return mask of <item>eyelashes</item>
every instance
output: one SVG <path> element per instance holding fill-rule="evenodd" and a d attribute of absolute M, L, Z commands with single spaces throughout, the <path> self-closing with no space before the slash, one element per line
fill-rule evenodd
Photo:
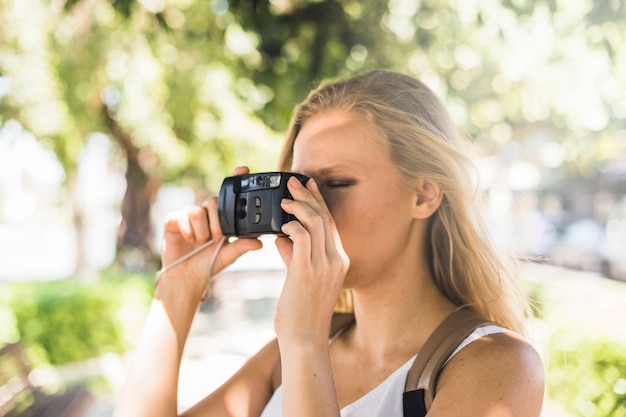
<path fill-rule="evenodd" d="M 345 188 L 354 185 L 355 181 L 351 180 L 328 180 L 323 183 L 325 188 L 333 189 L 334 188 Z"/>

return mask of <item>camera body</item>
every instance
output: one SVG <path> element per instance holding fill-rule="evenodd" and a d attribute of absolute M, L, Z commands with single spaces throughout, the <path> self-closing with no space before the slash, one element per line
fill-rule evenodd
<path fill-rule="evenodd" d="M 283 211 L 281 207 L 282 198 L 292 198 L 287 188 L 287 182 L 290 177 L 294 176 L 300 180 L 302 184 L 306 184 L 308 177 L 301 174 L 286 172 L 265 172 L 227 177 L 223 181 L 218 198 L 218 207 L 219 221 L 224 236 L 255 237 L 266 234 L 282 234 L 281 228 L 283 224 L 296 219 L 294 216 Z"/>

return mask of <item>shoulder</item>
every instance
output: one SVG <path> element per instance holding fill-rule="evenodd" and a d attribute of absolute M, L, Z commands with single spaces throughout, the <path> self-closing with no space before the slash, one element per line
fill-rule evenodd
<path fill-rule="evenodd" d="M 437 393 L 431 409 L 433 417 L 446 415 L 487 416 L 500 410 L 497 415 L 516 416 L 539 416 L 544 392 L 544 368 L 543 363 L 536 349 L 520 336 L 511 332 L 504 332 L 481 337 L 460 350 L 450 361 L 441 373 L 437 385 Z M 508 409 L 508 413 L 501 412 Z"/>

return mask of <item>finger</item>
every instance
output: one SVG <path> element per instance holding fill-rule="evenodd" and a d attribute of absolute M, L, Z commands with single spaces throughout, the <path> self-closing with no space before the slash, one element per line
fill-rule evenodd
<path fill-rule="evenodd" d="M 187 208 L 187 215 L 193 237 L 196 242 L 204 242 L 208 241 L 211 236 L 211 233 L 209 229 L 209 220 L 206 208 L 203 206 L 199 206 L 198 205 Z"/>
<path fill-rule="evenodd" d="M 209 238 L 218 239 L 223 235 L 219 221 L 218 206 L 218 199 L 215 197 L 208 197 L 202 204 L 206 211 L 208 220 L 209 232 Z M 241 166 L 233 169 L 232 175 L 243 175 L 249 173 L 249 168 L 245 166 Z"/>
<path fill-rule="evenodd" d="M 323 196 L 320 191 L 315 179 L 312 178 L 306 183 L 306 187 L 314 198 L 316 202 L 320 208 L 321 212 L 325 213 L 324 217 L 328 221 L 324 221 L 325 234 L 326 240 L 326 248 L 332 248 L 336 247 L 336 227 L 333 219 L 329 209 L 325 201 Z"/>
<path fill-rule="evenodd" d="M 219 221 L 218 206 L 218 201 L 217 197 L 211 197 L 206 200 L 203 204 L 206 209 L 208 216 L 208 223 L 212 239 L 216 240 L 220 239 L 223 235 Z"/>
<path fill-rule="evenodd" d="M 168 214 L 165 221 L 164 232 L 168 235 L 178 234 L 185 240 L 189 242 L 193 242 L 195 238 L 186 210 L 177 210 Z"/>
<path fill-rule="evenodd" d="M 315 182 L 312 178 L 307 181 L 306 186 L 302 185 L 298 179 L 294 177 L 291 177 L 288 182 L 288 188 L 293 198 L 292 200 L 305 202 L 316 213 L 322 217 L 331 218 L 330 213 L 318 188 Z"/>
<path fill-rule="evenodd" d="M 289 267 L 291 263 L 293 255 L 293 241 L 289 238 L 280 236 L 275 239 L 275 244 L 282 259 L 286 267 Z"/>
<path fill-rule="evenodd" d="M 319 207 L 328 213 L 330 213 L 330 211 L 323 196 L 320 191 L 316 181 L 314 178 L 310 178 L 306 183 L 305 188 L 309 191 Z"/>
<path fill-rule="evenodd" d="M 294 200 L 283 200 L 283 209 L 290 214 L 293 214 L 304 225 L 306 229 L 312 235 L 312 239 L 318 243 L 313 246 L 314 255 L 324 256 L 328 251 L 332 251 L 334 247 L 334 228 L 331 216 L 320 195 L 314 196 L 312 191 L 307 187 L 302 186 L 297 179 L 289 180 L 289 190 L 294 198 Z M 314 184 L 312 189 L 317 190 L 317 188 Z"/>
<path fill-rule="evenodd" d="M 219 272 L 233 263 L 242 255 L 250 251 L 261 249 L 263 245 L 260 240 L 253 238 L 239 238 L 232 242 L 227 243 L 222 246 L 211 272 L 211 276 L 215 276 Z"/>
<path fill-rule="evenodd" d="M 311 235 L 299 221 L 292 221 L 285 224 L 281 227 L 282 232 L 288 235 L 293 244 L 291 252 L 291 259 L 289 265 L 291 266 L 291 260 L 296 259 L 311 259 L 312 255 L 317 255 L 318 250 L 316 254 L 312 254 L 311 250 L 312 246 L 312 239 Z"/>
<path fill-rule="evenodd" d="M 249 173 L 249 168 L 246 166 L 241 166 L 236 168 L 235 168 L 232 173 L 233 176 L 238 175 L 244 175 Z"/>

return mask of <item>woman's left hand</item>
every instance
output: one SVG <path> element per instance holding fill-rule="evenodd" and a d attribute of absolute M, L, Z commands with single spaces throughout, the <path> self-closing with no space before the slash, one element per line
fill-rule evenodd
<path fill-rule="evenodd" d="M 290 237 L 278 237 L 276 243 L 280 254 L 287 267 L 287 275 L 278 304 L 275 320 L 275 328 L 280 343 L 299 342 L 327 343 L 330 323 L 349 264 L 349 259 L 344 250 L 334 221 L 315 181 L 311 178 L 304 187 L 294 176 L 288 183 L 288 188 L 294 200 L 283 199 L 282 207 L 286 212 L 295 216 L 299 221 L 292 221 L 284 225 L 282 231 Z"/>

